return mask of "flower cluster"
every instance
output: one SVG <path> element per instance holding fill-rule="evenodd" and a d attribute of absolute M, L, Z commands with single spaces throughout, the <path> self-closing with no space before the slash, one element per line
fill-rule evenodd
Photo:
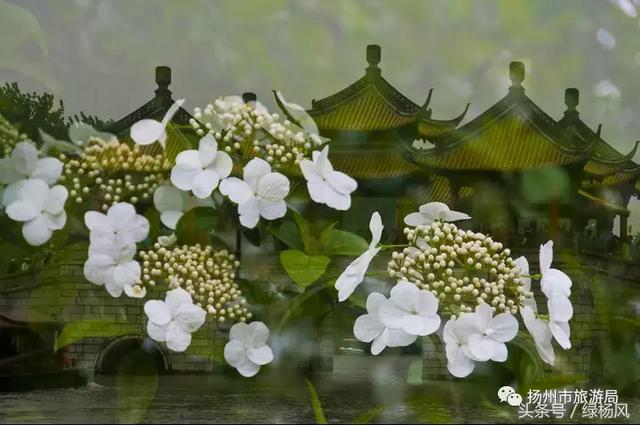
<path fill-rule="evenodd" d="M 388 265 L 388 274 L 396 280 L 408 280 L 420 288 L 432 291 L 439 299 L 443 307 L 450 313 L 455 314 L 474 311 L 475 305 L 485 302 L 500 312 L 518 313 L 518 308 L 531 294 L 525 293 L 519 270 L 510 255 L 510 249 L 504 249 L 502 244 L 483 234 L 459 229 L 455 224 L 436 221 L 429 225 L 419 225 L 414 228 L 405 228 L 404 232 L 408 240 L 408 247 L 392 253 L 392 258 Z"/>
<path fill-rule="evenodd" d="M 88 253 L 88 258 L 84 265 L 84 274 L 87 280 L 99 286 L 104 286 L 109 294 L 113 297 L 120 297 L 123 291 L 130 297 L 137 298 L 143 298 L 146 294 L 146 289 L 140 285 L 141 268 L 138 262 L 134 260 L 136 252 L 136 243 L 147 238 L 150 226 L 149 221 L 141 215 L 137 214 L 133 205 L 126 203 L 117 203 L 104 214 L 94 211 L 87 212 L 84 217 L 86 227 L 90 230 L 90 243 Z"/>
<path fill-rule="evenodd" d="M 5 117 L 0 114 L 0 156 L 5 157 L 9 156 L 14 147 L 20 142 L 24 141 L 28 138 L 26 135 L 19 132 Z"/>
<path fill-rule="evenodd" d="M 77 156 L 60 155 L 60 160 L 65 162 L 63 175 L 61 179 L 69 190 L 70 197 L 77 203 L 82 203 L 88 195 L 97 199 L 101 205 L 101 209 L 105 211 L 111 206 L 119 202 L 128 202 L 135 205 L 141 201 L 145 202 L 150 200 L 156 188 L 167 179 L 173 163 L 162 154 L 152 155 L 144 153 L 140 146 L 127 144 L 114 139 L 107 141 L 97 138 L 90 138 L 85 145 L 82 152 Z"/>
<path fill-rule="evenodd" d="M 192 296 L 197 305 L 203 308 L 214 319 L 221 323 L 228 321 L 232 322 L 245 322 L 253 316 L 246 306 L 246 301 L 243 296 L 238 284 L 235 280 L 239 261 L 226 250 L 215 251 L 211 246 L 192 245 L 172 246 L 168 247 L 156 242 L 151 250 L 139 251 L 139 257 L 142 262 L 142 284 L 151 287 L 163 283 L 167 283 L 170 289 L 183 288 Z"/>
<path fill-rule="evenodd" d="M 65 226 L 67 217 L 64 208 L 68 195 L 66 188 L 60 185 L 55 185 L 59 178 L 62 171 L 62 163 L 54 158 L 38 158 L 38 152 L 35 146 L 28 142 L 19 142 L 8 157 L 0 159 L 0 183 L 7 185 L 2 194 L 2 204 L 6 209 L 6 213 L 12 220 L 23 223 L 22 232 L 24 239 L 32 246 L 42 245 L 50 239 L 54 230 L 60 230 Z"/>
<path fill-rule="evenodd" d="M 293 163 L 297 165 L 302 159 L 311 157 L 311 152 L 318 144 L 318 140 L 293 124 L 288 120 L 282 120 L 277 113 L 271 113 L 259 102 L 255 101 L 245 102 L 238 96 L 229 96 L 216 99 L 213 104 L 209 104 L 203 109 L 197 107 L 194 111 L 194 118 L 190 123 L 200 136 L 210 132 L 219 141 L 223 150 L 228 153 L 235 153 L 245 157 L 259 157 L 276 166 L 286 166 Z M 204 123 L 204 129 L 201 124 Z"/>

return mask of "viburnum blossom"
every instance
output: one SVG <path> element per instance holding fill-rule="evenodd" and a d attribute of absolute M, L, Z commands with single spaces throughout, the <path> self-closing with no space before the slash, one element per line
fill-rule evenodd
<path fill-rule="evenodd" d="M 361 254 L 358 258 L 349 264 L 336 281 L 335 287 L 338 291 L 338 297 L 340 302 L 345 301 L 354 292 L 357 287 L 363 280 L 370 263 L 376 255 L 381 249 L 378 245 L 382 236 L 383 226 L 380 214 L 378 212 L 374 212 L 371 217 L 369 227 L 372 235 L 372 239 L 369 246 L 365 252 Z"/>
<path fill-rule="evenodd" d="M 123 202 L 114 205 L 107 210 L 106 214 L 94 211 L 87 212 L 84 217 L 85 224 L 90 231 L 90 242 L 93 243 L 101 242 L 105 245 L 121 246 L 142 241 L 147 237 L 150 228 L 148 219 L 137 213 L 133 205 Z"/>
<path fill-rule="evenodd" d="M 412 335 L 399 328 L 388 328 L 382 321 L 380 317 L 380 308 L 387 299 L 385 296 L 379 293 L 371 293 L 368 297 L 366 302 L 367 314 L 362 315 L 357 318 L 354 324 L 353 331 L 356 338 L 362 342 L 371 343 L 371 353 L 376 356 L 383 351 L 385 347 L 403 347 L 411 344 L 417 339 L 417 335 Z"/>
<path fill-rule="evenodd" d="M 103 241 L 91 243 L 89 248 L 88 257 L 84 265 L 84 276 L 88 281 L 100 286 L 104 286 L 108 293 L 115 298 L 120 297 L 124 291 L 127 296 L 134 297 L 144 296 L 146 291 L 143 292 L 139 285 L 141 274 L 140 264 L 134 260 L 136 252 L 136 246 L 134 243 L 126 244 L 111 244 L 103 240 Z"/>
<path fill-rule="evenodd" d="M 386 327 L 393 329 L 400 329 L 409 335 L 424 336 L 432 334 L 439 328 L 441 320 L 437 313 L 438 309 L 438 300 L 432 292 L 425 290 L 420 290 L 414 285 L 406 281 L 399 281 L 391 290 L 390 297 L 381 304 L 379 311 L 379 315 L 382 322 Z"/>
<path fill-rule="evenodd" d="M 253 228 L 258 224 L 260 217 L 270 220 L 274 220 L 285 216 L 287 207 L 284 198 L 288 195 L 290 188 L 289 180 L 283 174 L 271 171 L 271 166 L 265 161 L 259 158 L 255 158 L 248 162 L 243 171 L 243 180 L 233 177 L 223 180 L 220 186 L 221 193 L 228 196 L 230 200 L 238 205 L 239 221 L 244 227 Z"/>
<path fill-rule="evenodd" d="M 571 279 L 563 272 L 557 269 L 550 267 L 553 259 L 553 241 L 551 240 L 545 244 L 540 246 L 539 258 L 541 275 L 541 291 L 550 299 L 554 294 L 558 294 L 568 298 L 571 293 L 570 289 L 572 284 Z"/>
<path fill-rule="evenodd" d="M 326 205 L 337 210 L 348 210 L 351 205 L 351 198 L 350 194 L 356 190 L 357 186 L 357 182 L 353 179 L 344 173 L 334 170 L 328 157 L 329 147 L 325 146 L 320 152 L 316 151 L 313 152 L 313 161 L 304 159 L 300 163 L 300 168 L 307 182 L 307 186 L 311 199 L 315 202 Z"/>
<path fill-rule="evenodd" d="M 38 179 L 21 180 L 6 190 L 3 195 L 5 202 L 7 215 L 14 221 L 23 222 L 22 233 L 24 238 L 31 246 L 38 246 L 44 244 L 51 238 L 53 231 L 61 229 L 65 226 L 67 218 L 64 208 L 68 193 L 65 187 L 58 185 L 50 188 L 45 181 Z"/>
<path fill-rule="evenodd" d="M 0 183 L 7 184 L 18 182 L 25 179 L 37 179 L 43 181 L 50 186 L 56 183 L 62 172 L 63 165 L 57 158 L 38 158 L 38 151 L 32 143 L 24 141 L 17 144 L 9 157 L 4 158 L 0 158 Z"/>
<path fill-rule="evenodd" d="M 489 360 L 500 362 L 506 361 L 508 354 L 505 343 L 513 339 L 517 335 L 518 329 L 518 320 L 510 313 L 500 313 L 494 317 L 492 308 L 487 304 L 483 302 L 476 307 L 475 313 L 466 313 L 460 317 L 461 323 L 465 328 L 464 331 L 468 335 L 467 344 L 468 349 L 464 353 L 473 360 L 482 362 Z"/>
<path fill-rule="evenodd" d="M 233 167 L 233 162 L 231 158 L 227 153 L 217 150 L 217 143 L 212 134 L 208 134 L 200 139 L 198 150 L 188 150 L 180 152 L 176 158 L 176 164 L 172 170 L 171 175 L 171 181 L 176 188 L 185 191 L 192 191 L 195 196 L 202 199 L 210 196 L 221 180 L 230 175 Z"/>
<path fill-rule="evenodd" d="M 256 375 L 262 366 L 270 363 L 273 359 L 273 354 L 271 348 L 266 344 L 269 337 L 269 331 L 266 325 L 262 322 L 253 322 L 249 324 L 243 323 L 237 323 L 231 328 L 229 336 L 230 340 L 226 345 L 224 349 L 224 357 L 226 362 L 237 370 L 243 377 L 250 377 Z"/>
<path fill-rule="evenodd" d="M 180 190 L 173 186 L 169 185 L 164 185 L 159 187 L 155 190 L 153 198 L 155 208 L 160 214 L 160 219 L 162 223 L 170 229 L 175 230 L 177 223 L 185 212 L 193 208 L 201 206 L 213 207 L 215 202 L 209 197 L 204 199 L 200 199 L 192 196 L 188 193 Z"/>
<path fill-rule="evenodd" d="M 196 331 L 204 324 L 206 313 L 201 307 L 193 304 L 190 293 L 181 288 L 177 288 L 167 292 L 164 301 L 158 300 L 150 300 L 145 303 L 144 310 L 148 318 L 147 327 L 147 333 L 153 340 L 166 343 L 167 348 L 175 352 L 183 352 L 189 347 L 192 338 L 191 334 Z"/>
<path fill-rule="evenodd" d="M 419 212 L 409 213 L 404 219 L 405 224 L 410 226 L 429 225 L 436 221 L 451 222 L 469 219 L 472 217 L 464 213 L 450 210 L 446 204 L 439 202 L 430 202 L 419 207 Z"/>
<path fill-rule="evenodd" d="M 470 326 L 465 324 L 467 313 L 464 313 L 459 320 L 454 317 L 447 321 L 444 327 L 443 334 L 443 340 L 445 344 L 445 351 L 447 359 L 447 368 L 452 375 L 459 378 L 465 377 L 472 373 L 475 367 L 475 361 L 464 352 L 469 352 L 468 341 Z"/>
<path fill-rule="evenodd" d="M 135 143 L 142 145 L 148 145 L 157 141 L 158 141 L 164 149 L 167 140 L 166 128 L 173 117 L 184 103 L 185 99 L 179 99 L 171 105 L 165 114 L 161 122 L 153 119 L 144 119 L 137 122 L 130 128 L 130 134 Z"/>

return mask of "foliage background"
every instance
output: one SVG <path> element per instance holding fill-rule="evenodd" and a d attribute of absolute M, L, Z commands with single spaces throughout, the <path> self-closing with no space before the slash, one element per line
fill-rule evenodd
<path fill-rule="evenodd" d="M 640 0 L 586 0 L 564 1 L 542 0 L 406 0 L 384 1 L 250 0 L 246 1 L 162 0 L 113 1 L 103 0 L 60 0 L 55 2 L 0 0 L 0 82 L 18 81 L 23 90 L 48 91 L 63 100 L 67 113 L 85 112 L 104 119 L 119 118 L 147 101 L 155 88 L 153 68 L 161 63 L 174 68 L 173 92 L 188 99 L 188 108 L 205 105 L 219 95 L 253 91 L 272 107 L 271 89 L 282 89 L 290 99 L 307 106 L 311 100 L 334 93 L 363 75 L 365 44 L 377 43 L 383 47 L 382 66 L 385 78 L 416 102 L 423 103 L 430 87 L 436 88 L 432 102 L 435 117 L 446 118 L 459 114 L 467 102 L 472 102 L 469 120 L 504 95 L 509 84 L 506 71 L 510 60 L 523 60 L 527 65 L 526 87 L 530 96 L 554 118 L 562 117 L 564 87 L 578 87 L 581 91 L 580 114 L 593 127 L 604 122 L 603 137 L 622 152 L 627 152 L 640 137 L 640 86 L 636 81 L 640 66 Z M 640 230 L 640 202 L 633 199 L 631 225 Z"/>

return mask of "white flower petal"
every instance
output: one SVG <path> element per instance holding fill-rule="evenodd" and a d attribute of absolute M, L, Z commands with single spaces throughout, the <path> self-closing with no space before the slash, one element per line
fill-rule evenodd
<path fill-rule="evenodd" d="M 168 324 L 160 326 L 156 324 L 149 320 L 146 327 L 148 336 L 154 340 L 158 342 L 164 342 L 166 339 L 166 335 L 168 327 Z"/>
<path fill-rule="evenodd" d="M 171 312 L 168 307 L 163 301 L 159 300 L 150 300 L 145 303 L 144 307 L 144 311 L 150 321 L 159 326 L 164 326 L 168 324 L 171 320 Z"/>
<path fill-rule="evenodd" d="M 115 266 L 113 272 L 113 279 L 114 283 L 118 285 L 123 287 L 127 285 L 132 285 L 136 283 L 140 280 L 141 272 L 141 267 L 137 261 L 132 260 L 125 262 L 121 263 Z"/>
<path fill-rule="evenodd" d="M 228 197 L 233 202 L 237 204 L 241 204 L 247 202 L 254 197 L 253 192 L 247 183 L 237 178 L 233 177 L 229 177 L 221 181 L 220 186 L 220 192 L 224 195 Z"/>
<path fill-rule="evenodd" d="M 105 288 L 107 291 L 113 298 L 117 298 L 121 296 L 124 290 L 123 286 L 117 284 L 112 280 L 110 281 L 109 281 L 105 284 Z"/>
<path fill-rule="evenodd" d="M 273 355 L 272 351 L 270 347 L 266 345 L 262 345 L 262 346 L 254 348 L 247 348 L 246 353 L 248 358 L 251 362 L 261 366 L 261 365 L 265 365 L 269 363 L 273 360 Z"/>
<path fill-rule="evenodd" d="M 127 296 L 131 298 L 143 298 L 145 297 L 147 292 L 146 288 L 139 285 L 128 285 L 124 287 L 124 291 Z"/>
<path fill-rule="evenodd" d="M 283 174 L 274 172 L 273 173 L 269 173 L 258 180 L 258 184 L 256 194 L 259 198 L 270 201 L 276 201 L 284 199 L 288 195 L 290 187 L 289 180 Z"/>
<path fill-rule="evenodd" d="M 187 291 L 182 288 L 177 288 L 172 290 L 171 290 L 166 293 L 165 302 L 170 312 L 171 317 L 175 317 L 176 313 L 183 304 L 193 304 L 191 296 Z"/>
<path fill-rule="evenodd" d="M 388 331 L 386 328 L 382 333 L 373 340 L 370 348 L 371 352 L 373 355 L 377 355 L 381 353 L 386 347 L 386 342 Z"/>
<path fill-rule="evenodd" d="M 16 200 L 7 206 L 6 211 L 7 214 L 12 220 L 22 222 L 33 220 L 40 216 L 41 211 L 39 206 L 34 204 L 30 201 Z"/>
<path fill-rule="evenodd" d="M 271 166 L 265 161 L 259 158 L 254 158 L 245 165 L 243 172 L 243 179 L 253 190 L 257 190 L 259 182 L 262 178 L 271 172 Z"/>
<path fill-rule="evenodd" d="M 35 170 L 31 173 L 30 178 L 42 180 L 49 185 L 55 184 L 61 175 L 63 166 L 62 162 L 55 158 L 45 158 L 37 160 Z"/>
<path fill-rule="evenodd" d="M 518 329 L 518 322 L 516 318 L 509 313 L 501 313 L 492 318 L 488 325 L 489 328 L 492 329 L 491 338 L 500 342 L 507 342 L 512 340 L 517 335 Z"/>
<path fill-rule="evenodd" d="M 563 349 L 567 350 L 571 348 L 570 335 L 570 329 L 568 323 L 556 322 L 551 321 L 550 326 L 551 332 L 556 340 Z"/>
<path fill-rule="evenodd" d="M 442 211 L 439 216 L 442 221 L 451 222 L 453 222 L 461 220 L 466 220 L 471 218 L 470 216 L 464 213 L 455 211 L 448 210 L 446 211 Z"/>
<path fill-rule="evenodd" d="M 236 339 L 232 339 L 224 346 L 224 357 L 226 362 L 231 366 L 235 368 L 240 366 L 247 360 L 246 351 L 244 346 L 241 341 Z"/>
<path fill-rule="evenodd" d="M 551 240 L 545 244 L 540 246 L 539 257 L 540 268 L 543 275 L 548 271 L 551 266 L 553 258 L 553 241 Z"/>
<path fill-rule="evenodd" d="M 373 315 L 377 315 L 379 309 L 382 304 L 387 298 L 383 295 L 379 293 L 374 292 L 369 294 L 366 301 L 366 308 L 368 313 Z"/>
<path fill-rule="evenodd" d="M 280 91 L 275 91 L 276 99 L 281 107 L 286 110 L 286 111 L 290 116 L 293 119 L 307 132 L 313 134 L 318 134 L 318 129 L 312 117 L 308 114 L 304 108 L 297 104 L 286 101 L 282 95 Z"/>
<path fill-rule="evenodd" d="M 390 300 L 398 307 L 406 312 L 413 310 L 416 306 L 420 291 L 417 286 L 407 281 L 403 280 L 395 285 L 391 290 L 390 295 Z M 429 308 L 429 302 L 425 297 L 426 308 Z M 435 306 L 437 310 L 437 302 Z"/>
<path fill-rule="evenodd" d="M 148 145 L 160 139 L 163 135 L 165 131 L 165 127 L 162 123 L 152 119 L 144 119 L 137 122 L 130 128 L 130 135 L 134 142 L 140 145 Z"/>
<path fill-rule="evenodd" d="M 220 179 L 226 178 L 231 174 L 233 167 L 233 162 L 231 158 L 227 153 L 221 151 L 216 154 L 212 164 L 208 167 L 215 169 Z"/>
<path fill-rule="evenodd" d="M 373 249 L 379 244 L 382 234 L 383 226 L 380 214 L 377 211 L 372 214 L 370 221 L 369 227 L 372 235 L 372 240 L 369 249 Z"/>
<path fill-rule="evenodd" d="M 308 183 L 324 183 L 324 179 L 320 173 L 319 167 L 316 166 L 314 162 L 306 159 L 300 160 L 300 168 L 303 175 L 305 179 Z"/>
<path fill-rule="evenodd" d="M 409 226 L 427 225 L 431 224 L 434 220 L 430 220 L 423 215 L 423 214 L 419 212 L 415 212 L 407 215 L 404 219 L 404 223 Z"/>
<path fill-rule="evenodd" d="M 331 208 L 341 211 L 347 211 L 351 206 L 351 196 L 348 194 L 344 194 L 337 191 L 329 185 L 325 184 L 323 188 L 324 190 L 324 203 Z"/>
<path fill-rule="evenodd" d="M 258 373 L 260 369 L 260 365 L 258 365 L 247 359 L 247 360 L 236 368 L 237 371 L 244 377 L 250 377 L 254 376 Z"/>
<path fill-rule="evenodd" d="M 184 192 L 173 186 L 164 185 L 159 187 L 154 191 L 153 199 L 155 208 L 161 213 L 167 211 L 183 211 L 185 207 L 184 202 Z"/>
<path fill-rule="evenodd" d="M 382 334 L 385 329 L 385 327 L 378 317 L 372 314 L 366 314 L 358 317 L 354 324 L 353 331 L 355 338 L 362 342 L 369 343 Z"/>
<path fill-rule="evenodd" d="M 549 298 L 550 298 L 557 294 L 566 297 L 570 297 L 572 282 L 568 275 L 558 269 L 549 268 L 543 275 L 541 281 L 541 291 Z"/>
<path fill-rule="evenodd" d="M 357 189 L 357 182 L 352 178 L 346 174 L 338 171 L 330 171 L 326 177 L 327 181 L 331 187 L 340 193 L 349 195 Z"/>
<path fill-rule="evenodd" d="M 464 354 L 463 350 L 459 349 L 457 346 L 451 349 L 447 345 L 446 355 L 447 353 L 447 367 L 450 373 L 454 376 L 459 378 L 463 378 L 467 376 L 473 372 L 475 366 L 475 362 Z"/>
<path fill-rule="evenodd" d="M 469 337 L 468 347 L 473 359 L 477 361 L 487 361 L 493 357 L 500 349 L 498 345 L 503 344 L 496 341 L 486 336 L 479 334 L 474 334 Z"/>
<path fill-rule="evenodd" d="M 556 295 L 549 299 L 547 303 L 550 320 L 557 322 L 568 322 L 572 318 L 573 314 L 573 308 L 571 303 L 569 299 L 560 295 Z"/>
<path fill-rule="evenodd" d="M 14 169 L 25 176 L 29 176 L 35 170 L 38 157 L 38 152 L 35 146 L 29 142 L 21 142 L 16 145 L 11 153 L 11 162 Z"/>
<path fill-rule="evenodd" d="M 230 330 L 229 337 L 231 340 L 235 340 L 239 341 L 244 344 L 248 344 L 251 340 L 252 336 L 251 331 L 247 323 L 239 322 L 232 326 Z"/>
<path fill-rule="evenodd" d="M 197 174 L 193 180 L 192 185 L 192 189 L 194 196 L 203 199 L 208 197 L 212 195 L 213 190 L 217 187 L 219 182 L 219 178 L 218 174 L 215 170 L 211 169 L 205 169 Z"/>
<path fill-rule="evenodd" d="M 266 325 L 262 322 L 258 321 L 253 321 L 248 326 L 248 330 L 251 336 L 250 340 L 248 342 L 250 346 L 257 347 L 264 345 L 267 341 L 269 336 L 269 331 Z"/>
<path fill-rule="evenodd" d="M 502 344 L 498 343 L 494 345 L 494 352 L 491 358 L 492 361 L 497 362 L 503 362 L 507 360 L 508 356 L 508 351 L 506 346 L 503 342 Z"/>
<path fill-rule="evenodd" d="M 104 255 L 95 255 L 90 257 L 85 261 L 83 270 L 84 276 L 88 281 L 98 285 L 104 285 L 110 278 L 114 264 L 111 257 Z"/>
<path fill-rule="evenodd" d="M 238 205 L 239 220 L 242 226 L 249 228 L 254 228 L 258 224 L 260 216 L 259 204 L 257 198 L 251 198 L 245 202 Z"/>
<path fill-rule="evenodd" d="M 22 234 L 27 243 L 32 246 L 40 246 L 47 242 L 51 237 L 53 233 L 49 221 L 42 215 L 40 215 L 32 220 L 25 223 L 22 228 Z"/>
<path fill-rule="evenodd" d="M 199 146 L 198 150 L 199 160 L 202 166 L 206 167 L 213 161 L 216 156 L 217 152 L 217 143 L 211 133 L 208 133 L 199 140 Z"/>
<path fill-rule="evenodd" d="M 173 320 L 179 328 L 186 332 L 192 333 L 198 330 L 205 322 L 206 312 L 200 307 L 196 305 L 188 303 L 184 303 L 178 308 L 173 317 Z"/>
<path fill-rule="evenodd" d="M 424 215 L 428 219 L 433 221 L 441 218 L 441 214 L 446 211 L 449 211 L 449 207 L 445 204 L 441 202 L 430 202 L 419 207 L 419 212 Z"/>
<path fill-rule="evenodd" d="M 174 230 L 176 229 L 177 224 L 180 219 L 184 214 L 180 211 L 165 211 L 160 214 L 160 219 L 163 224 L 168 228 Z"/>
<path fill-rule="evenodd" d="M 260 215 L 264 218 L 268 220 L 274 220 L 282 217 L 286 214 L 287 210 L 286 202 L 283 200 L 271 201 L 262 199 L 258 199 L 258 207 Z"/>
<path fill-rule="evenodd" d="M 192 189 L 193 182 L 196 177 L 203 169 L 198 165 L 194 166 L 190 164 L 181 164 L 179 163 L 174 166 L 172 170 L 170 179 L 173 185 L 183 191 L 188 191 Z"/>
<path fill-rule="evenodd" d="M 165 336 L 167 348 L 175 352 L 183 352 L 189 347 L 192 338 L 190 333 L 184 331 L 173 321 L 169 323 Z"/>
<path fill-rule="evenodd" d="M 68 192 L 66 188 L 60 185 L 56 185 L 50 189 L 47 197 L 45 202 L 43 206 L 43 210 L 53 215 L 58 214 L 63 210 L 66 201 L 68 196 Z"/>
<path fill-rule="evenodd" d="M 435 315 L 438 310 L 438 306 L 439 302 L 435 295 L 430 291 L 424 290 L 420 290 L 416 295 L 414 303 L 417 312 L 421 315 Z"/>
<path fill-rule="evenodd" d="M 524 292 L 529 292 L 531 289 L 531 279 L 528 275 L 530 274 L 529 269 L 529 265 L 527 260 L 525 256 L 520 256 L 514 260 L 515 266 L 519 269 L 520 275 L 520 279 L 523 285 Z"/>
<path fill-rule="evenodd" d="M 412 335 L 406 332 L 401 329 L 386 329 L 386 345 L 390 347 L 402 347 L 407 346 L 415 342 L 417 338 L 417 335 Z"/>

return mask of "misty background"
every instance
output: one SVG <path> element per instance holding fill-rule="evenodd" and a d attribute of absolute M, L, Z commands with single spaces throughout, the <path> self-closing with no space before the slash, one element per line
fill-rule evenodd
<path fill-rule="evenodd" d="M 49 92 L 63 100 L 67 115 L 81 111 L 107 119 L 120 119 L 153 97 L 155 65 L 166 65 L 172 67 L 174 97 L 185 97 L 187 110 L 212 102 L 218 96 L 253 91 L 269 108 L 275 108 L 270 90 L 281 89 L 287 98 L 309 108 L 311 100 L 331 95 L 364 75 L 366 44 L 381 44 L 383 77 L 414 102 L 422 105 L 430 88 L 435 88 L 431 104 L 435 119 L 456 117 L 469 101 L 472 105 L 463 124 L 507 94 L 509 61 L 522 60 L 527 66 L 524 84 L 528 95 L 551 116 L 559 120 L 564 110 L 564 88 L 580 88 L 580 116 L 593 128 L 603 122 L 603 138 L 625 154 L 640 137 L 640 0 L 529 1 L 519 0 L 346 1 L 290 0 L 213 1 L 197 0 L 168 1 L 156 0 L 117 1 L 113 0 L 0 1 L 0 83 L 17 81 L 23 90 Z M 630 222 L 636 231 L 640 229 L 640 202 L 632 197 Z"/>

